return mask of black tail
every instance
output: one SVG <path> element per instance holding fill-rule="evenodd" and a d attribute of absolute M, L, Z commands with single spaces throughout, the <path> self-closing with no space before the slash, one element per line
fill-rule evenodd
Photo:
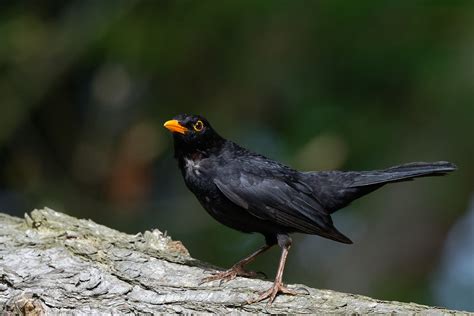
<path fill-rule="evenodd" d="M 357 187 L 374 185 L 413 180 L 414 178 L 430 176 L 441 176 L 453 171 L 457 168 L 455 165 L 449 162 L 441 161 L 432 163 L 420 162 L 409 163 L 378 171 L 372 171 L 360 172 L 357 176 L 353 177 L 352 182 L 349 186 L 352 187 Z"/>
<path fill-rule="evenodd" d="M 346 206 L 354 200 L 375 190 L 388 183 L 400 182 L 413 180 L 414 178 L 432 176 L 441 176 L 456 170 L 456 166 L 449 162 L 440 161 L 431 163 L 421 162 L 408 163 L 382 170 L 367 171 L 355 172 L 351 171 L 347 172 L 337 171 L 310 172 L 306 173 L 309 177 L 309 182 L 315 190 L 315 195 L 318 200 L 329 213 L 333 213 L 339 209 Z"/>

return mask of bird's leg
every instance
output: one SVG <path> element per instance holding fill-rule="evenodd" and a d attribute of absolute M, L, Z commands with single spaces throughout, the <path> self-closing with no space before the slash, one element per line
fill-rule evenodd
<path fill-rule="evenodd" d="M 277 273 L 275 279 L 274 283 L 272 287 L 266 291 L 260 293 L 260 294 L 256 299 L 247 301 L 250 304 L 255 303 L 264 300 L 268 298 L 269 300 L 268 305 L 271 305 L 274 300 L 279 293 L 287 294 L 292 295 L 297 295 L 297 292 L 289 289 L 284 286 L 282 280 L 285 264 L 292 241 L 288 235 L 278 235 L 278 243 L 282 249 L 282 252 Z"/>
<path fill-rule="evenodd" d="M 259 255 L 270 249 L 274 245 L 269 245 L 267 244 L 256 251 L 250 255 L 241 260 L 235 264 L 229 269 L 225 271 L 216 273 L 206 278 L 202 279 L 201 284 L 204 283 L 216 280 L 229 281 L 236 278 L 236 276 L 254 277 L 257 276 L 257 273 L 253 271 L 245 271 L 244 266 L 252 262 Z"/>

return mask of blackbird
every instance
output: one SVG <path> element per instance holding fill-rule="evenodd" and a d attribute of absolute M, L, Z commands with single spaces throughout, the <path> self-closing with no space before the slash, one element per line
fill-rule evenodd
<path fill-rule="evenodd" d="M 174 143 L 174 154 L 185 183 L 209 214 L 222 224 L 245 233 L 257 232 L 263 234 L 266 244 L 252 254 L 238 262 L 226 271 L 217 273 L 205 278 L 203 282 L 215 280 L 229 281 L 238 276 L 255 276 L 257 273 L 244 270 L 244 266 L 277 243 L 282 249 L 281 257 L 273 286 L 248 303 L 269 299 L 269 305 L 273 302 L 278 293 L 295 295 L 296 292 L 285 287 L 282 282 L 283 271 L 292 240 L 288 235 L 294 232 L 317 235 L 343 243 L 352 244 L 351 240 L 334 227 L 331 217 L 332 213 L 346 206 L 354 200 L 375 190 L 388 183 L 408 181 L 418 177 L 443 175 L 456 169 L 453 163 L 442 161 L 429 163 L 423 162 L 408 163 L 382 170 L 368 171 L 319 171 L 301 172 L 246 149 L 231 141 L 220 136 L 203 116 L 181 114 L 163 125 L 172 132 Z"/>

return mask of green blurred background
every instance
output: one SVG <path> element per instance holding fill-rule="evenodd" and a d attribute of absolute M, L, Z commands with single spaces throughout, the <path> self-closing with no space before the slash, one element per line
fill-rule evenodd
<path fill-rule="evenodd" d="M 36 207 L 47 206 L 72 215 L 87 218 L 130 233 L 157 228 L 184 242 L 193 256 L 226 268 L 264 243 L 262 236 L 237 233 L 213 221 L 186 189 L 172 155 L 172 140 L 162 123 L 179 113 L 198 113 L 207 117 L 221 134 L 263 154 L 300 169 L 376 169 L 411 161 L 449 160 L 456 163 L 460 169 L 449 177 L 420 179 L 414 182 L 390 185 L 334 214 L 336 226 L 356 243 L 350 247 L 314 236 L 296 235 L 285 276 L 287 282 L 368 295 L 382 299 L 412 301 L 474 311 L 474 141 L 474 1 L 21 1 L 0 0 L 0 210 L 18 216 Z M 276 249 L 256 261 L 253 268 L 273 277 L 280 252 Z"/>

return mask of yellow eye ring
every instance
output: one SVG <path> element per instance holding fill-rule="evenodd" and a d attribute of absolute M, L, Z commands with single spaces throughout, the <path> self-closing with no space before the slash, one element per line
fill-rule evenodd
<path fill-rule="evenodd" d="M 202 131 L 202 130 L 204 127 L 204 125 L 202 121 L 200 120 L 198 120 L 193 126 L 194 130 L 198 132 Z"/>

